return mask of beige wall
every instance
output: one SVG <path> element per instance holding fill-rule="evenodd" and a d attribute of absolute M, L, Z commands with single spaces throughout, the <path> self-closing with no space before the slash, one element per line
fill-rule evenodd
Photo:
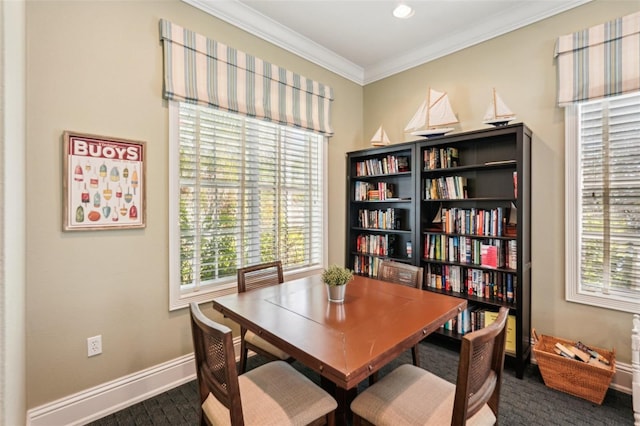
<path fill-rule="evenodd" d="M 558 36 L 592 26 L 640 10 L 639 1 L 612 1 L 598 0 L 562 14 L 367 86 L 364 92 L 364 135 L 372 135 L 380 124 L 384 125 L 391 139 L 396 141 L 411 140 L 411 135 L 403 135 L 403 129 L 423 99 L 429 86 L 449 93 L 452 105 L 460 121 L 455 131 L 487 128 L 481 123 L 493 86 L 517 116 L 517 120 L 526 123 L 534 134 L 532 153 L 532 324 L 540 333 L 581 340 L 596 346 L 607 348 L 616 347 L 618 361 L 630 363 L 630 340 L 631 314 L 602 309 L 566 302 L 564 295 L 564 111 L 556 105 L 556 67 L 553 57 L 555 40 Z"/>
<path fill-rule="evenodd" d="M 162 96 L 162 51 L 159 39 L 158 20 L 164 18 L 326 84 L 334 87 L 333 120 L 335 135 L 330 141 L 329 261 L 342 263 L 344 258 L 344 224 L 345 152 L 356 148 L 362 138 L 362 87 L 271 45 L 177 0 L 167 1 L 28 1 L 27 6 L 27 155 L 26 192 L 28 196 L 26 213 L 27 233 L 27 407 L 32 408 L 192 352 L 187 310 L 168 312 L 168 107 Z M 61 134 L 65 130 L 147 141 L 147 227 L 143 230 L 134 230 L 70 233 L 61 231 L 62 169 Z M 89 359 L 86 354 L 86 338 L 98 334 L 103 337 L 103 354 Z"/>
<path fill-rule="evenodd" d="M 0 425 L 13 425 L 24 424 L 26 399 L 25 319 L 25 282 L 26 278 L 25 231 L 25 164 L 25 87 L 26 83 L 25 68 L 25 4 L 23 0 L 0 3 L 0 196 L 2 200 L 0 210 Z"/>

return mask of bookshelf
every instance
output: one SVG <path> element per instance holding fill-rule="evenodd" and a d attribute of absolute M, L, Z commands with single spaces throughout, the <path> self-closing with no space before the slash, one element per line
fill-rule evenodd
<path fill-rule="evenodd" d="M 522 378 L 531 353 L 530 297 L 531 293 L 530 194 L 531 131 L 523 124 L 514 124 L 352 152 L 347 154 L 347 175 L 349 200 L 347 210 L 347 265 L 357 273 L 374 276 L 379 259 L 388 258 L 424 267 L 424 289 L 466 299 L 470 309 L 440 330 L 438 334 L 457 341 L 473 327 L 489 322 L 493 312 L 497 312 L 500 306 L 507 306 L 510 311 L 507 357 L 514 361 L 517 378 Z M 377 173 L 358 177 L 357 169 L 363 161 L 379 159 L 388 155 L 401 155 L 409 158 L 410 170 L 396 173 Z M 392 230 L 363 228 L 362 209 L 374 210 L 390 208 L 402 211 L 400 225 Z M 380 183 L 391 183 L 396 192 L 391 200 L 382 200 L 356 197 L 356 188 L 371 188 L 359 182 L 366 182 L 375 187 Z M 380 250 L 380 244 L 390 242 L 392 251 Z M 364 243 L 373 253 L 360 253 Z M 371 234 L 379 236 L 363 240 L 362 234 Z M 411 246 L 411 257 L 405 250 Z"/>
<path fill-rule="evenodd" d="M 347 265 L 360 275 L 377 277 L 377 267 L 381 259 L 390 259 L 401 262 L 415 264 L 417 234 L 416 233 L 416 186 L 415 142 L 359 151 L 348 153 L 347 168 L 348 185 L 347 222 Z"/>

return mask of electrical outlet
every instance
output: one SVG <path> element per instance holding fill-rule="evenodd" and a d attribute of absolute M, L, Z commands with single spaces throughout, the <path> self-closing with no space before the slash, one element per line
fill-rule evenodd
<path fill-rule="evenodd" d="M 102 344 L 101 335 L 96 336 L 87 338 L 87 345 L 88 357 L 94 356 L 102 353 Z"/>

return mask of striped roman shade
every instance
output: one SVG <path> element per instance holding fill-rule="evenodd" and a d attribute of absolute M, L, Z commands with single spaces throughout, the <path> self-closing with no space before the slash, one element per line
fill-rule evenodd
<path fill-rule="evenodd" d="M 571 34 L 562 36 L 557 40 L 555 53 L 558 63 L 558 102 L 561 107 L 570 103 L 626 93 L 640 89 L 640 11 L 633 14 Z"/>
<path fill-rule="evenodd" d="M 165 20 L 160 19 L 160 33 L 164 48 L 164 95 L 165 99 L 201 104 L 279 123 L 298 127 L 329 135 L 333 133 L 330 121 L 331 103 L 333 99 L 333 92 L 331 87 L 309 79 L 213 40 Z"/>

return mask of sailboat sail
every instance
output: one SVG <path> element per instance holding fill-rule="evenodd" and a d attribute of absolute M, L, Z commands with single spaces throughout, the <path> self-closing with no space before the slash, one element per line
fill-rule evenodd
<path fill-rule="evenodd" d="M 423 101 L 419 108 L 405 128 L 405 132 L 415 132 L 424 129 L 437 129 L 438 127 L 457 123 L 458 121 L 452 109 L 446 92 L 440 92 L 430 88 L 428 94 L 427 100 Z"/>
<path fill-rule="evenodd" d="M 430 127 L 448 125 L 457 123 L 458 121 L 450 105 L 447 94 L 444 92 L 438 92 L 430 88 L 430 101 L 428 119 L 427 125 Z"/>
<path fill-rule="evenodd" d="M 417 130 L 425 126 L 427 122 L 427 100 L 424 100 L 410 121 L 405 128 L 405 132 L 409 132 Z"/>
<path fill-rule="evenodd" d="M 515 115 L 501 98 L 493 88 L 493 94 L 491 102 L 487 110 L 483 119 L 483 122 L 491 124 L 497 122 L 507 122 L 514 119 Z"/>
<path fill-rule="evenodd" d="M 390 141 L 387 134 L 385 130 L 380 126 L 374 135 L 371 140 L 373 146 L 385 146 L 390 144 Z"/>

